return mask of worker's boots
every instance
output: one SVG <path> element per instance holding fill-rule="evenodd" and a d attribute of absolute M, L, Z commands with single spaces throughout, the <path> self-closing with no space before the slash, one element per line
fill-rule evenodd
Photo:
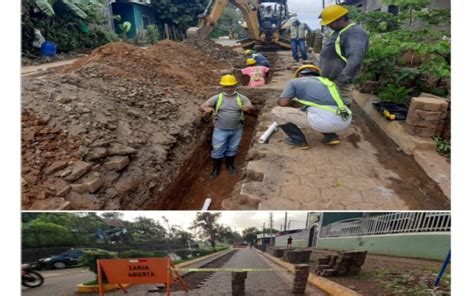
<path fill-rule="evenodd" d="M 216 178 L 220 173 L 221 168 L 222 158 L 216 159 L 213 158 L 212 160 L 213 162 L 213 169 L 208 178 L 210 180 L 212 180 Z"/>
<path fill-rule="evenodd" d="M 288 124 L 280 125 L 280 126 L 284 132 L 288 135 L 288 137 L 284 139 L 284 144 L 285 143 L 291 146 L 303 149 L 309 149 L 309 146 L 307 142 L 304 134 L 295 124 L 291 123 L 286 123 Z"/>
<path fill-rule="evenodd" d="M 232 157 L 226 157 L 226 166 L 228 170 L 230 175 L 232 176 L 236 175 L 236 168 L 234 163 L 235 161 L 235 156 L 230 156 Z"/>
<path fill-rule="evenodd" d="M 335 133 L 323 133 L 324 137 L 321 141 L 323 144 L 332 145 L 336 145 L 340 143 L 340 141 L 339 136 Z"/>

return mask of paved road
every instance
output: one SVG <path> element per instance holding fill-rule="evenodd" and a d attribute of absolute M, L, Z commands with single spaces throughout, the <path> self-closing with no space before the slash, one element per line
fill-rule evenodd
<path fill-rule="evenodd" d="M 76 296 L 76 285 L 90 280 L 94 279 L 95 275 L 91 272 L 84 268 L 67 268 L 69 269 L 59 270 L 41 271 L 41 274 L 45 277 L 45 281 L 43 285 L 39 287 L 35 288 L 30 288 L 22 287 L 22 295 L 29 296 Z"/>

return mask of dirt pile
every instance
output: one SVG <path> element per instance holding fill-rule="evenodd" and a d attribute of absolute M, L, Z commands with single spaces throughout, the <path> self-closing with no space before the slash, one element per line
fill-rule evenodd
<path fill-rule="evenodd" d="M 23 107 L 22 130 L 22 201 L 24 209 L 134 209 L 143 208 L 172 182 L 178 169 L 202 139 L 202 130 L 210 127 L 201 122 L 197 106 L 214 92 L 220 76 L 216 72 L 230 68 L 229 64 L 216 61 L 197 49 L 179 43 L 164 41 L 146 50 L 125 43 L 112 43 L 96 49 L 88 56 L 54 74 L 47 76 L 23 79 L 22 103 Z"/>
<path fill-rule="evenodd" d="M 232 65 L 237 68 L 245 68 L 245 60 L 244 56 L 231 48 L 216 43 L 210 40 L 202 39 L 196 39 L 186 39 L 183 43 L 190 47 L 197 49 L 205 53 L 208 57 L 221 62 L 233 64 Z"/>

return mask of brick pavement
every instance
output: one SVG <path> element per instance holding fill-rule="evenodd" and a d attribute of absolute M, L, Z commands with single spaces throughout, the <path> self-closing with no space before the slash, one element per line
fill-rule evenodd
<path fill-rule="evenodd" d="M 223 208 L 229 210 L 245 210 L 249 209 L 268 210 L 400 210 L 449 209 L 449 202 L 435 183 L 430 180 L 414 160 L 401 152 L 397 152 L 397 147 L 378 129 L 374 127 L 360 109 L 356 110 L 351 127 L 339 134 L 342 143 L 333 147 L 320 143 L 323 135 L 313 130 L 303 130 L 310 145 L 310 150 L 302 150 L 291 148 L 281 141 L 287 136 L 280 130 L 274 133 L 267 144 L 259 144 L 255 141 L 249 150 L 246 177 L 235 190 L 233 196 L 222 203 Z M 279 73 L 278 81 L 273 82 L 267 87 L 269 94 L 257 127 L 256 140 L 273 121 L 271 110 L 276 104 L 276 98 L 288 80 L 292 78 L 290 71 Z"/>

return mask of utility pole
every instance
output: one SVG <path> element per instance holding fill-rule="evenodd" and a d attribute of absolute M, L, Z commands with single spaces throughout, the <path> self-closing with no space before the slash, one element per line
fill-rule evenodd
<path fill-rule="evenodd" d="M 291 230 L 291 218 L 288 222 L 288 231 Z"/>
<path fill-rule="evenodd" d="M 284 227 L 284 231 L 288 230 L 287 229 L 287 212 L 285 212 Z"/>
<path fill-rule="evenodd" d="M 265 242 L 265 222 L 263 222 L 262 238 L 262 246 L 263 250 L 265 250 L 265 246 L 264 248 Z"/>
<path fill-rule="evenodd" d="M 270 248 L 273 244 L 272 242 L 273 226 L 273 214 L 271 211 L 269 215 L 270 229 Z"/>

